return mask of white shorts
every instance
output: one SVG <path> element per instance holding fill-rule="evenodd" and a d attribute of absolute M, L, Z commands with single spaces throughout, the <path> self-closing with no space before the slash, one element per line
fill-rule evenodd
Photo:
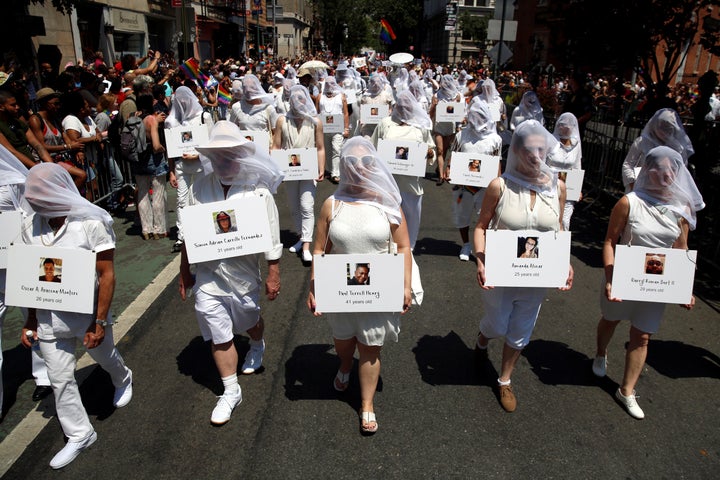
<path fill-rule="evenodd" d="M 605 295 L 605 281 L 603 278 L 603 287 L 601 293 L 601 310 L 603 318 L 610 321 L 630 320 L 633 327 L 645 333 L 654 334 L 658 331 L 660 326 L 666 305 L 665 303 L 644 302 L 640 301 L 625 300 L 621 302 L 612 302 L 607 299 Z"/>
<path fill-rule="evenodd" d="M 216 345 L 232 341 L 234 334 L 245 332 L 255 326 L 260 318 L 260 308 L 258 304 L 259 291 L 252 292 L 240 298 L 233 296 L 213 296 L 198 289 L 194 292 L 196 298 L 195 305 L 197 321 L 204 340 L 211 340 Z"/>
<path fill-rule="evenodd" d="M 500 337 L 505 337 L 505 343 L 515 349 L 521 350 L 529 343 L 541 306 L 546 294 L 547 288 L 505 287 L 496 287 L 492 290 L 483 290 L 483 301 L 485 314 L 480 323 L 480 332 L 489 339 Z"/>

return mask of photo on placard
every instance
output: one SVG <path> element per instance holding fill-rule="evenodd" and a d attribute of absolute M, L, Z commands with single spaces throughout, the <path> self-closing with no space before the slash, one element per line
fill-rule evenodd
<path fill-rule="evenodd" d="M 40 270 L 39 281 L 47 282 L 60 283 L 62 282 L 62 258 L 57 258 L 41 257 L 40 262 Z"/>
<path fill-rule="evenodd" d="M 374 116 L 378 115 L 378 109 L 377 107 L 373 107 L 370 109 L 370 113 L 373 117 Z"/>
<path fill-rule="evenodd" d="M 188 143 L 193 141 L 193 135 L 192 131 L 183 131 L 181 134 L 181 142 L 184 143 Z"/>
<path fill-rule="evenodd" d="M 518 237 L 517 258 L 539 258 L 539 247 L 538 243 L 539 241 L 538 237 L 524 237 L 520 236 L 522 237 Z"/>
<path fill-rule="evenodd" d="M 325 123 L 329 125 L 334 123 L 334 117 L 332 115 L 328 115 L 327 117 L 326 115 L 326 121 Z"/>
<path fill-rule="evenodd" d="M 655 275 L 664 275 L 664 270 L 666 255 L 665 254 L 655 253 L 647 253 L 645 257 L 645 273 Z"/>
<path fill-rule="evenodd" d="M 226 211 L 212 212 L 215 228 L 215 234 L 222 234 L 229 233 L 237 231 L 236 220 L 234 210 L 228 210 Z"/>
<path fill-rule="evenodd" d="M 473 159 L 468 162 L 468 171 L 471 172 L 480 172 L 481 162 L 479 159 Z"/>
<path fill-rule="evenodd" d="M 254 142 L 254 140 L 253 136 L 249 135 L 247 135 L 246 134 L 245 139 L 251 142 Z"/>
<path fill-rule="evenodd" d="M 446 108 L 446 113 L 451 114 L 455 113 L 454 112 L 454 106 L 450 105 L 449 104 Z"/>
<path fill-rule="evenodd" d="M 301 166 L 301 159 L 300 155 L 293 153 L 288 156 L 289 164 L 290 167 L 294 167 Z"/>
<path fill-rule="evenodd" d="M 349 263 L 346 264 L 347 274 L 347 285 L 370 285 L 370 263 L 357 263 L 353 265 Z"/>
<path fill-rule="evenodd" d="M 395 158 L 398 159 L 407 160 L 408 158 L 409 147 L 407 146 L 397 146 L 395 152 Z"/>
<path fill-rule="evenodd" d="M 567 180 L 568 172 L 566 171 L 561 171 L 563 172 L 558 172 L 558 179 L 562 180 L 564 182 L 568 181 Z"/>

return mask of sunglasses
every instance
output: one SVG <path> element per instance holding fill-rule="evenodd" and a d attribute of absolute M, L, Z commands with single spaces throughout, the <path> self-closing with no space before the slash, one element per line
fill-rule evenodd
<path fill-rule="evenodd" d="M 369 167 L 375 165 L 375 157 L 370 155 L 359 157 L 348 155 L 344 157 L 346 161 L 352 165 L 357 165 L 359 162 L 364 167 Z"/>

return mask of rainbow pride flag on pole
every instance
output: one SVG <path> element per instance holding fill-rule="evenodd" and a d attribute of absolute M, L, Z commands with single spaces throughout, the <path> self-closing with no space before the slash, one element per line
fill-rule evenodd
<path fill-rule="evenodd" d="M 391 26 L 385 19 L 380 19 L 381 26 L 380 35 L 380 39 L 383 43 L 390 44 L 397 38 Z"/>
<path fill-rule="evenodd" d="M 224 85 L 219 85 L 218 90 L 218 94 L 217 98 L 218 102 L 223 104 L 226 105 L 230 104 L 230 103 L 232 99 L 231 94 L 222 86 Z"/>
<path fill-rule="evenodd" d="M 184 62 L 179 67 L 185 74 L 189 78 L 194 80 L 203 82 L 203 76 L 199 69 L 199 65 L 198 61 L 194 58 L 190 58 Z"/>

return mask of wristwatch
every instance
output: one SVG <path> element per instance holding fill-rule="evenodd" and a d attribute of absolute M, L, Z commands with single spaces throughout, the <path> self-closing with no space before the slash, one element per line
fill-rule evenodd
<path fill-rule="evenodd" d="M 109 323 L 108 322 L 107 320 L 100 319 L 96 319 L 95 323 L 102 326 L 103 328 L 107 327 Z"/>

